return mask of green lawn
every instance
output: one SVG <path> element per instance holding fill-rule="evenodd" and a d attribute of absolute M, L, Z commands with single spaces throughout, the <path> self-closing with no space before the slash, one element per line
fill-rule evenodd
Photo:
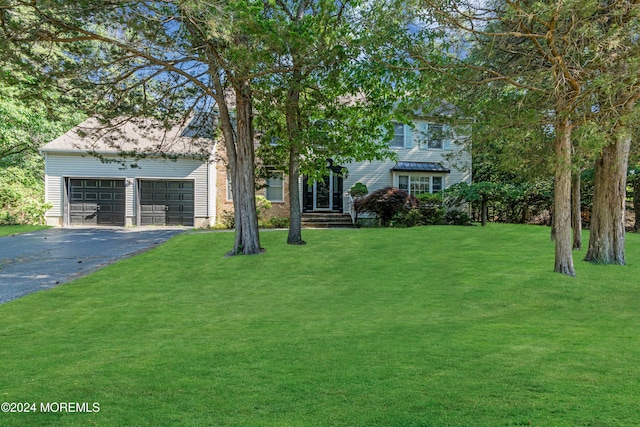
<path fill-rule="evenodd" d="M 0 225 L 0 237 L 10 235 L 24 233 L 49 228 L 51 228 L 46 226 L 30 225 Z"/>
<path fill-rule="evenodd" d="M 164 245 L 67 285 L 0 305 L 0 402 L 99 402 L 100 413 L 0 414 L 0 425 L 203 426 L 640 426 L 640 235 L 627 236 L 627 267 L 595 266 L 580 261 L 582 253 L 576 254 L 577 279 L 552 273 L 553 251 L 548 228 L 491 224 L 486 227 L 434 227 L 403 229 L 305 230 L 306 247 L 286 246 L 286 232 L 262 232 L 266 253 L 256 256 L 222 258 L 232 245 L 233 233 L 196 233 L 180 235 Z"/>

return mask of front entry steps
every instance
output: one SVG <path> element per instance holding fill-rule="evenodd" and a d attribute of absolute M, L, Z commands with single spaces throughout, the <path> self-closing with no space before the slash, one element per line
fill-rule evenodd
<path fill-rule="evenodd" d="M 354 228 L 350 214 L 348 214 L 329 212 L 313 212 L 311 213 L 302 213 L 301 221 L 302 227 L 307 228 Z"/>

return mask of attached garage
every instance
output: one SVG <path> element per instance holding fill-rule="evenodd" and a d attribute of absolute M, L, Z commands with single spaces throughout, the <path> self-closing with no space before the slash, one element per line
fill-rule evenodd
<path fill-rule="evenodd" d="M 67 178 L 68 198 L 68 225 L 90 225 L 125 226 L 125 179 L 97 179 Z"/>
<path fill-rule="evenodd" d="M 175 225 L 194 226 L 194 184 L 193 180 L 149 180 L 141 179 L 139 182 L 139 191 L 140 199 L 139 203 L 140 225 L 152 225 L 156 226 Z"/>
<path fill-rule="evenodd" d="M 213 139 L 199 137 L 188 127 L 164 131 L 146 121 L 139 126 L 134 122 L 128 122 L 112 136 L 99 131 L 98 141 L 88 138 L 100 124 L 90 119 L 43 147 L 41 151 L 45 158 L 45 200 L 52 206 L 45 214 L 46 224 L 54 226 L 167 226 L 207 227 L 213 224 L 215 217 L 215 165 L 209 158 L 215 146 Z M 121 151 L 128 152 L 139 151 L 144 155 L 139 158 L 128 158 L 121 155 Z M 114 147 L 114 141 L 119 143 L 119 148 Z M 167 155 L 156 154 L 156 149 Z"/>

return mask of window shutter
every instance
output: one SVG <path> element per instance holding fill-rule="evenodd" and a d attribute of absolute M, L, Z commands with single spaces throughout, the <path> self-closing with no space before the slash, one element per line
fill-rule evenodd
<path fill-rule="evenodd" d="M 404 129 L 404 147 L 407 148 L 412 148 L 412 144 L 413 140 L 412 130 L 411 126 L 405 124 Z"/>

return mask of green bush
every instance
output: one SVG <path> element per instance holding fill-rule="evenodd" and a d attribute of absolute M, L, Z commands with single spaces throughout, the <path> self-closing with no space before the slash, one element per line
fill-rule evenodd
<path fill-rule="evenodd" d="M 282 217 L 274 216 L 275 217 L 271 217 L 268 221 L 269 226 L 273 228 L 288 228 L 290 223 L 290 219 L 286 217 Z"/>
<path fill-rule="evenodd" d="M 464 211 L 457 209 L 451 209 L 446 212 L 445 219 L 447 224 L 452 225 L 460 225 L 467 226 L 472 225 L 472 221 L 468 214 Z"/>
<path fill-rule="evenodd" d="M 420 204 L 429 205 L 437 205 L 441 206 L 443 203 L 443 197 L 441 193 L 423 193 L 416 196 L 416 198 L 422 203 Z"/>
<path fill-rule="evenodd" d="M 23 168 L 17 167 L 9 167 L 5 168 L 0 168 L 0 225 L 43 224 L 45 212 L 52 206 L 44 203 L 44 184 L 41 177 L 33 177 L 28 171 Z"/>
<path fill-rule="evenodd" d="M 368 189 L 366 185 L 362 183 L 358 182 L 352 186 L 350 190 L 350 194 L 353 198 L 366 196 L 368 193 Z"/>
<path fill-rule="evenodd" d="M 417 199 L 403 190 L 393 187 L 386 187 L 376 191 L 363 198 L 355 201 L 354 205 L 358 212 L 369 212 L 375 214 L 381 221 L 383 226 L 391 226 L 396 224 L 395 218 L 399 216 L 401 217 L 413 209 L 417 208 L 420 205 Z M 401 218 L 399 223 L 402 224 Z"/>
<path fill-rule="evenodd" d="M 266 221 L 263 219 L 267 212 L 272 206 L 271 202 L 263 196 L 258 195 L 256 198 L 256 209 L 258 220 L 260 226 L 268 226 L 269 221 Z M 223 210 L 219 215 L 217 221 L 217 225 L 222 228 L 231 229 L 235 228 L 235 216 L 233 211 L 227 210 Z"/>
<path fill-rule="evenodd" d="M 228 229 L 232 229 L 235 228 L 235 220 L 234 211 L 224 210 L 218 215 L 217 222 L 217 223 L 223 227 Z"/>
<path fill-rule="evenodd" d="M 264 219 L 265 214 L 266 216 L 267 211 L 271 209 L 272 205 L 270 201 L 263 196 L 259 195 L 257 196 L 256 197 L 256 210 L 258 218 L 259 221 Z"/>

